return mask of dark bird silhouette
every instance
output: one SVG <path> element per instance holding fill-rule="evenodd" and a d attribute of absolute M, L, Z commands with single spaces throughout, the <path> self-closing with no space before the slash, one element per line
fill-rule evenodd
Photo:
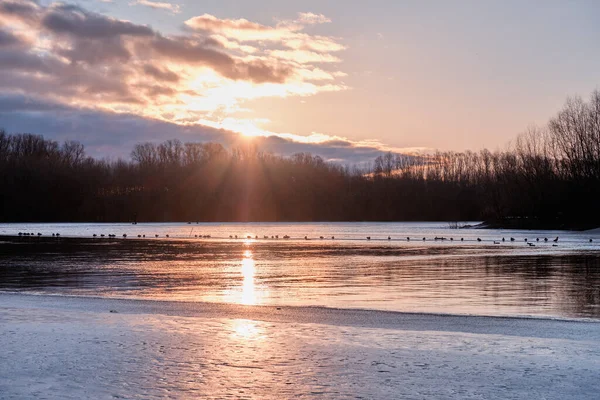
<path fill-rule="evenodd" d="M 544 242 L 548 242 L 548 238 L 544 238 Z"/>
<path fill-rule="evenodd" d="M 553 241 L 556 243 L 556 241 L 557 243 L 559 239 L 558 235 Z"/>
<path fill-rule="evenodd" d="M 514 242 L 515 240 L 512 236 L 510 239 L 511 242 Z"/>
<path fill-rule="evenodd" d="M 392 237 L 388 236 L 388 240 L 391 240 L 391 238 Z"/>
<path fill-rule="evenodd" d="M 368 240 L 371 240 L 371 237 L 369 236 L 365 238 Z"/>
<path fill-rule="evenodd" d="M 122 234 L 123 238 L 127 238 L 127 234 L 123 234 L 123 236 Z"/>
<path fill-rule="evenodd" d="M 477 238 L 477 241 L 479 242 L 483 241 L 479 238 Z"/>

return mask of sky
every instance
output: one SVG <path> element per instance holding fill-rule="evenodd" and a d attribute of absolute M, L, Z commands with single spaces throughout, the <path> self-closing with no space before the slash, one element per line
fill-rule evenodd
<path fill-rule="evenodd" d="M 600 23 L 600 2 L 593 0 L 466 1 L 402 0 L 341 1 L 325 0 L 177 0 L 85 0 L 66 2 L 21 0 L 0 0 L 0 126 L 10 133 L 29 132 L 57 140 L 80 140 L 90 155 L 104 157 L 127 157 L 134 143 L 178 138 L 182 141 L 216 141 L 231 146 L 251 141 L 264 150 L 285 155 L 308 151 L 334 162 L 363 163 L 386 151 L 402 153 L 437 150 L 446 151 L 502 149 L 533 124 L 542 125 L 558 111 L 570 95 L 588 96 L 600 83 Z"/>

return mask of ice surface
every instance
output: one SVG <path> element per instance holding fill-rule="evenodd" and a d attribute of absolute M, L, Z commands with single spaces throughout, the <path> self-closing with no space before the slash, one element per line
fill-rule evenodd
<path fill-rule="evenodd" d="M 220 304 L 186 303 L 0 294 L 0 395 L 1 399 L 42 398 L 257 398 L 324 397 L 328 398 L 485 399 L 596 399 L 600 388 L 600 323 L 591 321 L 456 316 L 302 307 L 250 307 Z"/>

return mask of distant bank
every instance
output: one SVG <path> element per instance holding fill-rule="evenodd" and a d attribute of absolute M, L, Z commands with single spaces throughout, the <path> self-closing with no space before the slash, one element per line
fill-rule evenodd
<path fill-rule="evenodd" d="M 467 227 L 473 228 L 488 229 L 502 229 L 525 230 L 559 230 L 582 231 L 596 229 L 600 229 L 597 223 L 582 221 L 568 221 L 556 219 L 550 220 L 535 218 L 504 218 L 498 219 L 488 220 L 476 225 Z"/>

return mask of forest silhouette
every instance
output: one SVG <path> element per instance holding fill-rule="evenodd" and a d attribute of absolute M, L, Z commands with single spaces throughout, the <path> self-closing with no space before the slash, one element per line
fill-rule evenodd
<path fill-rule="evenodd" d="M 75 140 L 59 143 L 34 134 L 10 134 L 0 129 L 0 220 L 6 222 L 64 222 L 269 221 L 488 221 L 491 227 L 585 229 L 600 226 L 598 199 L 600 194 L 600 91 L 595 91 L 587 102 L 578 97 L 569 99 L 561 110 L 544 127 L 531 127 L 504 151 L 454 152 L 439 152 L 427 155 L 381 154 L 368 167 L 346 166 L 326 162 L 318 156 L 302 153 L 284 157 L 263 152 L 249 141 L 247 145 L 228 149 L 217 143 L 183 143 L 178 140 L 171 140 L 158 144 L 141 142 L 133 148 L 130 160 L 107 161 L 86 156 L 84 146 Z"/>

